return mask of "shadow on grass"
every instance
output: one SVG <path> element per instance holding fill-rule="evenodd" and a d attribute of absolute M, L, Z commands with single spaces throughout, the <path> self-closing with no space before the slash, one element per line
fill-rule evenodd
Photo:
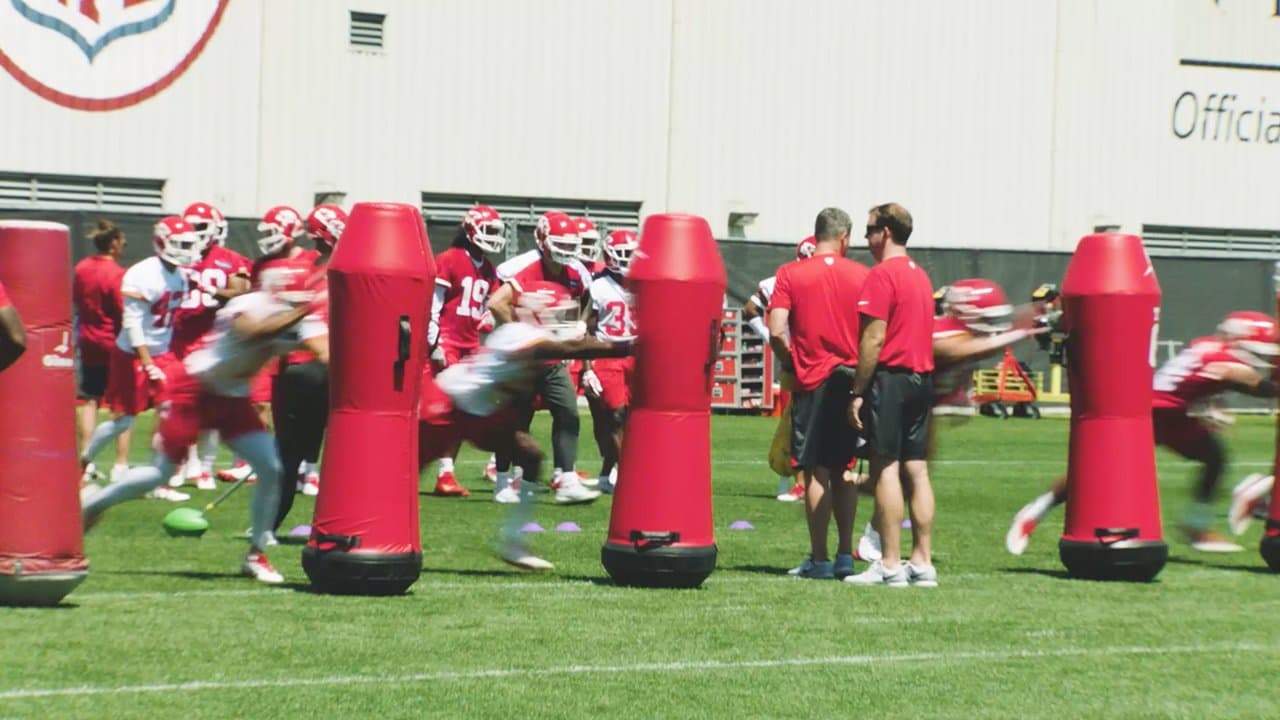
<path fill-rule="evenodd" d="M 1196 567 L 1233 571 L 1264 575 L 1274 575 L 1278 574 L 1269 569 L 1264 563 L 1259 565 L 1235 565 L 1216 562 L 1210 562 L 1194 557 L 1170 556 L 1167 561 L 1172 564 L 1185 565 Z"/>
<path fill-rule="evenodd" d="M 1000 572 L 1011 574 L 1036 575 L 1040 575 L 1062 580 L 1068 580 L 1072 579 L 1067 571 L 1063 569 L 1056 569 L 1025 567 L 1008 567 L 1000 569 Z"/>
<path fill-rule="evenodd" d="M 96 573 L 111 575 L 129 575 L 163 577 L 177 577 L 198 580 L 225 580 L 230 579 L 239 580 L 244 577 L 238 572 L 212 572 L 183 570 L 167 571 L 143 570 L 97 570 Z"/>
<path fill-rule="evenodd" d="M 433 574 L 448 575 L 453 575 L 465 577 L 492 577 L 507 578 L 515 576 L 520 577 L 530 575 L 530 573 L 514 569 L 510 570 L 461 569 L 423 567 L 422 572 L 423 577 Z"/>
<path fill-rule="evenodd" d="M 749 565 L 737 565 L 735 566 L 724 566 L 717 568 L 729 571 L 736 571 L 778 576 L 784 576 L 788 575 L 788 568 L 773 566 Z"/>

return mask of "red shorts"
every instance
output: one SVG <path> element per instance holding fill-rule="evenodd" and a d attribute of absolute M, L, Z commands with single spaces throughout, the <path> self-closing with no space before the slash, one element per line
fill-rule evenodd
<path fill-rule="evenodd" d="M 168 377 L 167 407 L 162 411 L 158 429 L 158 446 L 168 459 L 176 464 L 186 457 L 187 448 L 196 442 L 199 431 L 206 429 L 217 429 L 224 442 L 265 429 L 249 398 L 214 395 L 203 388 L 196 379 L 187 374 L 183 366 L 179 363 Z"/>
<path fill-rule="evenodd" d="M 125 415 L 134 416 L 164 401 L 169 378 L 183 365 L 169 352 L 152 357 L 153 362 L 166 376 L 166 382 L 162 385 L 151 382 L 135 355 L 114 348 L 110 357 L 107 382 L 101 404 L 111 411 Z"/>
<path fill-rule="evenodd" d="M 441 344 L 440 347 L 446 360 L 443 365 L 434 360 L 430 361 L 433 373 L 437 375 L 446 367 L 456 364 L 466 357 L 474 353 L 478 348 L 478 346 L 466 347 L 457 347 Z"/>
<path fill-rule="evenodd" d="M 474 416 L 458 410 L 430 376 L 424 374 L 419 407 L 419 468 L 447 454 L 457 443 L 468 442 L 481 450 L 494 451 L 509 443 L 516 430 L 516 414 L 512 409 L 506 408 L 488 417 Z"/>
<path fill-rule="evenodd" d="M 249 400 L 252 404 L 267 404 L 271 402 L 272 394 L 272 385 L 274 377 L 278 372 L 279 365 L 277 361 L 273 359 L 261 370 L 254 376 L 250 383 Z"/>
<path fill-rule="evenodd" d="M 1184 408 L 1152 408 L 1152 415 L 1155 443 L 1173 450 L 1186 459 L 1202 461 L 1211 454 L 1216 441 L 1211 430 L 1198 420 L 1188 416 Z"/>
<path fill-rule="evenodd" d="M 581 395 L 584 393 L 580 380 L 584 367 L 583 361 L 579 359 L 572 359 L 567 362 L 567 368 L 574 391 L 575 395 Z"/>
<path fill-rule="evenodd" d="M 611 410 L 617 410 L 628 406 L 630 402 L 630 384 L 634 370 L 634 357 L 626 358 L 604 358 L 593 361 L 593 369 L 603 388 L 600 398 L 604 405 Z"/>

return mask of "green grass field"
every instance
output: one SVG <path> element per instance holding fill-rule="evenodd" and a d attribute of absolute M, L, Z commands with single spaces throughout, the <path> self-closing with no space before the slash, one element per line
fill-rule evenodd
<path fill-rule="evenodd" d="M 546 576 L 521 575 L 490 555 L 501 507 L 491 502 L 477 452 L 463 453 L 461 479 L 475 493 L 464 501 L 421 496 L 425 573 L 407 596 L 388 598 L 329 597 L 308 593 L 297 545 L 277 547 L 271 556 L 291 584 L 275 589 L 238 577 L 250 493 L 241 492 L 211 514 L 212 530 L 201 540 L 167 538 L 159 524 L 173 504 L 148 500 L 115 507 L 87 540 L 91 577 L 57 609 L 0 609 L 0 718 L 287 718 L 535 718 L 830 717 L 1274 717 L 1274 684 L 1280 669 L 1280 579 L 1267 572 L 1257 553 L 1258 522 L 1242 540 L 1247 552 L 1224 557 L 1193 553 L 1175 533 L 1194 469 L 1170 454 L 1158 456 L 1170 562 L 1152 585 L 1107 584 L 1066 579 L 1056 553 L 1062 514 L 1054 514 L 1022 558 L 1007 555 L 1002 543 L 1011 515 L 1064 468 L 1067 423 L 1060 419 L 998 421 L 981 417 L 945 431 L 933 477 L 938 493 L 937 589 L 860 589 L 838 582 L 796 580 L 785 575 L 807 549 L 801 509 L 773 500 L 775 481 L 763 462 L 774 420 L 716 416 L 713 465 L 719 568 L 699 591 L 668 591 L 614 588 L 598 562 L 611 500 L 565 509 L 540 496 L 536 519 L 547 529 L 572 519 L 584 532 L 537 534 L 533 545 L 558 568 Z M 1271 465 L 1274 421 L 1244 417 L 1230 434 L 1233 461 L 1225 490 L 1243 475 Z M 311 500 L 300 496 L 287 526 L 310 522 Z M 583 468 L 594 472 L 597 460 L 584 417 Z M 750 520 L 754 531 L 728 531 L 730 521 Z M 546 437 L 545 417 L 535 431 Z"/>

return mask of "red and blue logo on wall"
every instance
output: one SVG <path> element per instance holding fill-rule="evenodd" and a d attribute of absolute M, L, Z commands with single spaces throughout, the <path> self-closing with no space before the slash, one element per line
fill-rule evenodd
<path fill-rule="evenodd" d="M 198 58 L 220 21 L 229 0 L 4 0 L 0 0 L 0 65 L 30 91 L 54 103 L 79 110 L 102 111 L 125 108 L 152 97 L 173 83 Z"/>

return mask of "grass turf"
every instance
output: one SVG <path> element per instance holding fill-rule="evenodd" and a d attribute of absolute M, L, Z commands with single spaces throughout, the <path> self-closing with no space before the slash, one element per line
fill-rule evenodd
<path fill-rule="evenodd" d="M 211 513 L 212 529 L 200 540 L 167 538 L 159 521 L 175 505 L 155 500 L 115 507 L 86 541 L 92 575 L 59 609 L 0 609 L 0 718 L 282 717 L 301 712 L 328 718 L 529 717 L 805 717 L 867 713 L 937 717 L 1269 717 L 1275 673 L 1280 666 L 1280 632 L 1269 620 L 1280 607 L 1280 583 L 1257 557 L 1258 523 L 1243 540 L 1247 552 L 1228 556 L 1193 553 L 1176 534 L 1195 469 L 1170 454 L 1158 455 L 1170 561 L 1156 583 L 1139 586 L 1066 580 L 1055 549 L 1063 515 L 1057 510 L 1021 558 L 1006 555 L 1002 540 L 1012 514 L 1064 468 L 1067 424 L 1061 419 L 999 421 L 982 418 L 944 429 L 933 476 L 938 494 L 938 589 L 859 589 L 837 582 L 795 580 L 784 575 L 807 548 L 800 508 L 773 500 L 775 481 L 762 462 L 774 422 L 765 418 L 715 417 L 713 464 L 719 567 L 700 591 L 661 591 L 613 587 L 598 562 L 611 500 L 586 507 L 558 508 L 542 495 L 535 516 L 546 529 L 572 519 L 584 532 L 534 535 L 534 548 L 558 566 L 552 575 L 523 575 L 493 558 L 490 545 L 503 508 L 491 502 L 478 452 L 463 451 L 459 477 L 474 493 L 466 500 L 421 497 L 425 574 L 407 596 L 381 599 L 319 596 L 306 591 L 297 545 L 274 548 L 273 560 L 293 585 L 272 589 L 238 577 L 250 493 L 241 492 Z M 1274 422 L 1246 417 L 1230 433 L 1235 464 L 1225 484 L 1271 464 Z M 313 500 L 300 496 L 286 527 L 309 522 Z M 582 467 L 594 471 L 596 460 L 584 420 Z M 750 520 L 754 531 L 728 531 L 730 521 Z M 192 490 L 194 506 L 213 496 Z M 534 431 L 546 437 L 545 417 Z"/>

